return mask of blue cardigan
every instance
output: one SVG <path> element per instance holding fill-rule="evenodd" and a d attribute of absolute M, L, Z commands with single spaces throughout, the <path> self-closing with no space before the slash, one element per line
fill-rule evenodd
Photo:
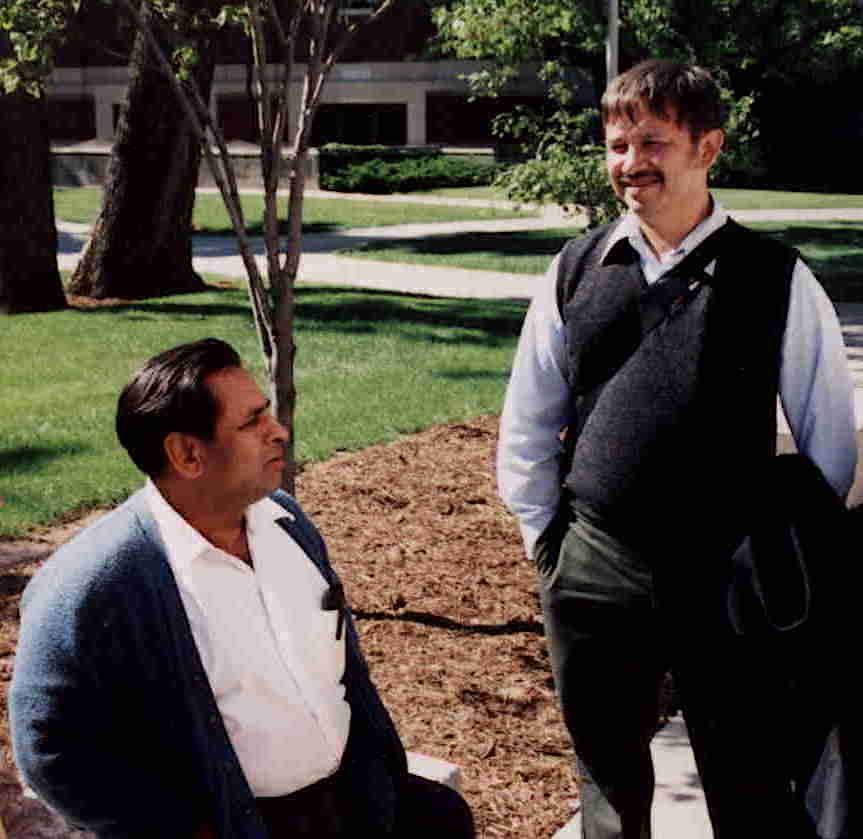
<path fill-rule="evenodd" d="M 106 838 L 190 839 L 201 824 L 210 823 L 219 839 L 266 839 L 267 834 L 254 805 L 254 799 L 228 737 L 200 659 L 158 529 L 142 491 L 61 548 L 35 575 L 22 598 L 22 621 L 9 704 L 15 760 L 26 781 L 42 799 L 74 825 Z M 370 680 L 351 618 L 347 622 L 346 698 L 352 709 L 351 726 L 342 766 L 367 809 L 365 821 L 373 834 L 391 832 L 399 785 L 407 771 L 404 750 L 390 718 Z M 297 541 L 330 584 L 336 580 L 322 538 L 291 496 L 279 491 L 271 497 L 287 511 L 280 524 Z"/>

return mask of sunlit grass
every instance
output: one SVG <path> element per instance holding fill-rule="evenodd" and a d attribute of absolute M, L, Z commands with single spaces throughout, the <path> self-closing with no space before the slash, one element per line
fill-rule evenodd
<path fill-rule="evenodd" d="M 839 194 L 745 189 L 718 188 L 711 190 L 727 209 L 741 210 L 746 209 L 780 210 L 791 209 L 830 209 L 859 208 L 863 207 L 863 194 Z"/>
<path fill-rule="evenodd" d="M 387 226 L 400 224 L 518 217 L 529 214 L 487 207 L 469 207 L 368 200 L 362 199 L 307 197 L 304 202 L 303 228 L 306 233 L 335 231 L 354 227 Z M 55 188 L 55 214 L 59 220 L 90 224 L 95 221 L 101 207 L 102 189 L 93 187 Z M 234 235 L 220 195 L 199 193 L 196 198 L 193 222 L 195 231 L 212 235 Z M 262 195 L 243 194 L 241 198 L 249 232 L 260 235 L 264 204 Z M 286 202 L 280 199 L 280 215 L 284 217 Z"/>
<path fill-rule="evenodd" d="M 4 402 L 0 421 L 0 538 L 18 535 L 33 525 L 49 523 L 74 510 L 118 501 L 143 482 L 114 438 L 113 424 L 117 394 L 134 369 L 148 357 L 172 345 L 212 335 L 231 342 L 260 378 L 264 372 L 244 290 L 234 288 L 90 310 L 16 316 L 4 320 L 0 382 Z M 461 420 L 499 409 L 524 306 L 509 302 L 434 299 L 336 289 L 301 288 L 297 299 L 297 456 L 300 461 L 323 459 L 339 449 L 356 449 L 440 422 Z"/>

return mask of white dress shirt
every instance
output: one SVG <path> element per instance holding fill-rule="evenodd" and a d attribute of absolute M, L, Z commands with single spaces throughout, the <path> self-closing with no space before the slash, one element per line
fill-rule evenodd
<path fill-rule="evenodd" d="M 344 697 L 345 639 L 336 640 L 337 611 L 322 610 L 322 598 L 329 585 L 299 545 L 274 521 L 287 515 L 284 509 L 268 498 L 251 505 L 246 512 L 246 534 L 255 569 L 211 544 L 169 505 L 152 481 L 147 483 L 148 502 L 158 525 L 202 661 L 229 736 L 247 780 L 256 798 L 289 794 L 336 772 L 348 738 L 351 710 Z"/>
<path fill-rule="evenodd" d="M 558 460 L 562 450 L 559 434 L 568 421 L 569 388 L 564 375 L 566 367 L 566 329 L 558 309 L 556 289 L 559 257 L 555 257 L 528 309 L 516 353 L 501 420 L 497 462 L 499 491 L 504 501 L 518 519 L 528 555 L 555 512 L 561 493 Z M 853 395 L 854 391 L 839 323 L 830 300 L 807 266 L 798 258 L 793 271 L 781 364 L 779 397 L 798 450 L 812 458 L 839 495 L 845 496 L 853 483 L 857 454 Z M 637 252 L 647 283 L 654 283 L 729 219 L 725 210 L 714 200 L 712 213 L 691 232 L 676 249 L 658 257 L 643 237 L 637 217 L 629 212 L 614 231 L 602 258 L 619 239 L 627 238 Z M 712 275 L 715 261 L 705 269 Z"/>

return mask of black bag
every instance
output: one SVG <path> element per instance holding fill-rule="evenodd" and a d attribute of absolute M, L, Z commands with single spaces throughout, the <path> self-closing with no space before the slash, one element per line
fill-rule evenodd
<path fill-rule="evenodd" d="M 754 511 L 747 533 L 732 556 L 727 597 L 727 615 L 733 629 L 739 635 L 761 637 L 786 633 L 827 638 L 845 615 L 845 600 L 848 596 L 848 569 L 853 563 L 848 536 L 849 512 L 814 463 L 802 454 L 784 454 L 772 459 L 766 474 L 765 491 L 769 496 Z"/>

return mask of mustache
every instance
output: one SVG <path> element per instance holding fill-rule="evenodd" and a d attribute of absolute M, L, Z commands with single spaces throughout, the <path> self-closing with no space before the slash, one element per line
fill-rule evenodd
<path fill-rule="evenodd" d="M 654 180 L 663 181 L 662 175 L 659 171 L 646 170 L 636 173 L 618 177 L 618 183 L 624 186 L 633 186 L 648 180 Z"/>

